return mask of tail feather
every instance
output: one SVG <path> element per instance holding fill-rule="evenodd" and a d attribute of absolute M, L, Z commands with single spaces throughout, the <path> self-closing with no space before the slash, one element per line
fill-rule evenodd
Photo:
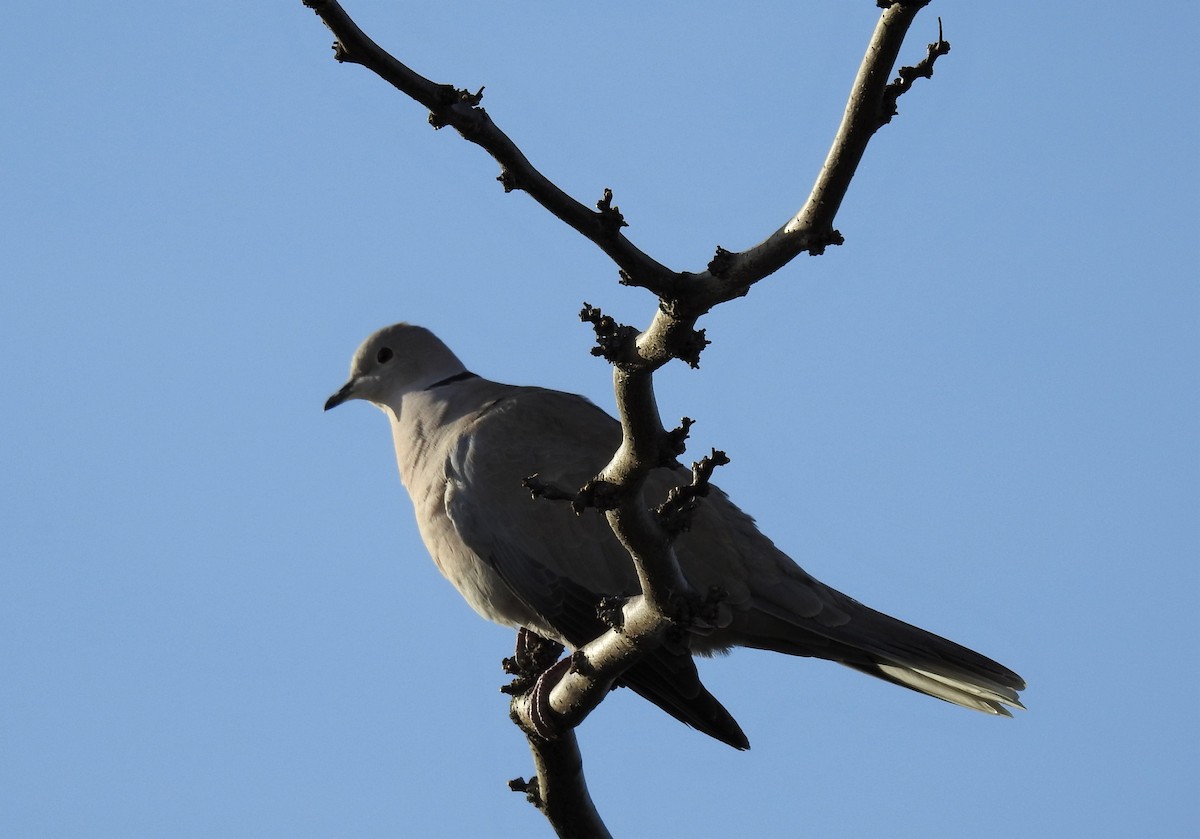
<path fill-rule="evenodd" d="M 1019 691 L 1025 688 L 1025 681 L 1015 673 L 992 659 L 947 639 L 860 605 L 863 614 L 855 614 L 851 622 L 860 625 L 864 631 L 851 643 L 867 654 L 867 666 L 856 669 L 928 695 L 965 707 L 1000 716 L 1011 716 L 1008 708 L 1024 708 L 1019 699 Z M 846 662 L 853 667 L 858 662 Z"/>
<path fill-rule="evenodd" d="M 814 621 L 784 619 L 776 609 L 769 613 L 758 611 L 742 626 L 741 644 L 796 655 L 816 657 L 834 661 L 886 681 L 956 704 L 992 715 L 1012 716 L 1008 708 L 1024 708 L 1017 693 L 1026 687 L 1023 679 L 1003 665 L 966 647 L 865 606 L 831 589 L 824 589 L 847 620 L 835 626 L 824 626 Z"/>
<path fill-rule="evenodd" d="M 1012 717 L 1007 706 L 1024 709 L 1015 690 L 994 684 L 984 685 L 978 677 L 957 679 L 911 667 L 882 663 L 868 665 L 849 665 L 858 670 L 907 688 L 968 708 L 995 715 Z"/>

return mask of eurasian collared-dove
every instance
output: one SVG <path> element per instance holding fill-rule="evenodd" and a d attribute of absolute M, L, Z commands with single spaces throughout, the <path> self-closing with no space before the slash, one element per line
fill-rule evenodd
<path fill-rule="evenodd" d="M 583 397 L 545 389 L 500 384 L 470 373 L 446 345 L 425 328 L 401 323 L 368 336 L 352 358 L 349 381 L 326 402 L 326 410 L 353 399 L 369 400 L 389 416 L 401 477 L 413 502 L 421 536 L 439 569 L 481 616 L 507 626 L 524 627 L 575 649 L 601 634 L 606 628 L 596 612 L 600 597 L 637 594 L 638 586 L 631 559 L 598 513 L 576 516 L 570 505 L 532 498 L 522 479 L 534 474 L 560 487 L 580 487 L 606 464 L 621 440 L 618 422 Z M 946 701 L 993 714 L 1010 715 L 1004 705 L 1019 707 L 1023 680 L 1007 668 L 971 650 L 869 608 L 814 579 L 760 533 L 753 521 L 714 487 L 675 546 L 681 571 L 698 593 L 721 589 L 732 618 L 725 627 L 691 637 L 691 651 L 703 655 L 743 646 L 827 659 Z M 625 673 L 622 682 L 682 721 L 738 748 L 749 747 L 745 736 L 728 712 L 702 687 L 690 655 L 662 647 Z M 647 483 L 646 495 L 660 501 L 670 487 L 691 480 L 689 471 L 658 469 Z"/>

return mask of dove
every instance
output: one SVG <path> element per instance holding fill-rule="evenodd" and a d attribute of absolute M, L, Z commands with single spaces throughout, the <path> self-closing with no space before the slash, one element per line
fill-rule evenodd
<path fill-rule="evenodd" d="M 475 375 L 431 330 L 401 322 L 371 334 L 354 353 L 347 382 L 325 402 L 325 411 L 352 400 L 368 400 L 388 415 L 401 480 L 411 498 L 421 539 L 439 570 L 479 615 L 500 624 L 530 631 L 576 650 L 608 629 L 597 610 L 601 599 L 636 595 L 640 590 L 632 561 L 600 514 L 589 510 L 578 516 L 569 504 L 534 498 L 522 481 L 532 475 L 559 487 L 580 487 L 605 467 L 622 440 L 619 422 L 582 396 L 538 387 L 503 384 Z M 1026 685 L 1016 673 L 977 652 L 868 607 L 812 577 L 760 532 L 753 520 L 714 485 L 674 544 L 682 576 L 697 593 L 721 591 L 724 620 L 688 636 L 688 647 L 662 645 L 625 672 L 620 682 L 683 722 L 734 747 L 749 748 L 748 740 L 730 713 L 701 684 L 694 659 L 744 647 L 828 660 L 938 699 L 994 715 L 1012 716 L 1007 707 L 1023 708 L 1018 694 Z M 691 472 L 678 465 L 654 470 L 645 483 L 644 498 L 662 500 L 671 488 L 690 482 Z"/>

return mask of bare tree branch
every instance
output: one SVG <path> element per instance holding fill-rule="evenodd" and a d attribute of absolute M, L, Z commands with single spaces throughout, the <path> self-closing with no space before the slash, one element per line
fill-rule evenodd
<path fill-rule="evenodd" d="M 482 88 L 475 93 L 431 81 L 402 64 L 362 32 L 336 0 L 302 0 L 317 13 L 335 35 L 335 59 L 364 66 L 430 110 L 430 123 L 436 127 L 453 126 L 464 138 L 484 148 L 503 167 L 499 179 L 507 190 L 522 189 L 558 218 L 596 244 L 619 266 L 624 282 L 649 289 L 682 315 L 698 316 L 720 302 L 744 295 L 754 283 L 768 276 L 802 253 L 819 254 L 829 245 L 844 241 L 831 225 L 872 134 L 891 118 L 882 116 L 894 108 L 895 98 L 910 86 L 887 91 L 887 81 L 911 22 L 929 0 L 900 0 L 880 3 L 884 8 L 853 87 L 843 120 L 821 171 L 803 208 L 762 243 L 740 253 L 719 248 L 705 270 L 695 273 L 674 271 L 645 254 L 620 232 L 625 220 L 612 204 L 612 191 L 607 189 L 594 212 L 565 193 L 539 171 L 480 106 Z M 931 72 L 934 56 L 909 69 Z M 938 55 L 950 49 L 939 33 Z"/>
<path fill-rule="evenodd" d="M 334 53 L 338 61 L 358 64 L 370 70 L 430 110 L 430 123 L 436 128 L 452 126 L 467 140 L 484 148 L 501 166 L 500 181 L 506 191 L 523 190 L 554 215 L 593 242 L 628 275 L 639 278 L 639 284 L 661 293 L 670 293 L 680 278 L 632 244 L 620 231 L 624 222 L 611 206 L 612 192 L 607 190 L 594 212 L 567 194 L 535 168 L 510 138 L 494 124 L 484 109 L 479 106 L 483 88 L 473 94 L 446 84 L 438 84 L 416 73 L 383 50 L 358 27 L 336 0 L 303 0 L 304 5 L 314 10 L 335 35 Z"/>
<path fill-rule="evenodd" d="M 573 731 L 569 731 L 553 742 L 534 737 L 528 738 L 535 765 L 535 776 L 528 781 L 518 778 L 509 782 L 510 789 L 526 793 L 526 798 L 544 814 L 559 836 L 577 839 L 611 839 L 611 835 L 604 824 L 590 797 L 582 771 L 582 757 Z"/>
<path fill-rule="evenodd" d="M 740 253 L 732 253 L 719 248 L 717 255 L 709 264 L 707 273 L 697 278 L 704 291 L 693 294 L 686 311 L 706 311 L 714 305 L 745 294 L 752 284 L 773 273 L 801 253 L 820 255 L 829 244 L 842 244 L 842 237 L 832 224 L 872 136 L 887 121 L 882 119 L 889 76 L 912 21 L 928 0 L 913 2 L 895 2 L 885 8 L 879 19 L 852 87 L 843 117 L 821 170 L 804 205 L 796 215 L 760 244 Z"/>
<path fill-rule="evenodd" d="M 706 492 L 711 469 L 725 460 L 716 450 L 693 468 L 693 482 L 652 511 L 642 497 L 642 488 L 651 470 L 677 462 L 690 420 L 671 433 L 661 423 L 653 387 L 653 372 L 675 358 L 696 366 L 707 340 L 696 320 L 717 304 L 745 295 L 752 286 L 803 253 L 817 255 L 844 240 L 832 224 L 873 134 L 896 114 L 896 100 L 920 77 L 930 77 L 935 59 L 950 49 L 940 35 L 917 66 L 902 68 L 895 82 L 888 82 L 911 22 L 929 0 L 876 0 L 882 11 L 849 95 L 843 118 L 809 195 L 799 211 L 760 243 L 739 253 L 718 247 L 704 269 L 694 272 L 673 271 L 634 246 L 621 231 L 627 224 L 606 188 L 594 211 L 565 193 L 541 173 L 480 106 L 483 88 L 474 93 L 428 80 L 396 60 L 363 33 L 335 0 L 302 0 L 334 31 L 336 60 L 362 65 L 429 109 L 433 127 L 453 126 L 464 138 L 484 148 L 502 166 L 499 179 L 507 192 L 519 188 L 600 248 L 618 265 L 622 283 L 644 287 L 660 298 L 657 311 L 645 331 L 621 324 L 586 303 L 580 316 L 597 330 L 594 353 L 610 360 L 622 431 L 622 444 L 605 468 L 581 489 L 555 487 L 531 475 L 525 483 L 536 496 L 571 502 L 579 514 L 588 506 L 600 508 L 635 565 L 642 592 L 617 610 L 613 628 L 547 669 L 544 661 L 513 683 L 512 714 L 527 734 L 539 773 L 533 782 L 513 782 L 539 806 L 561 836 L 608 836 L 586 790 L 573 729 L 601 701 L 621 674 L 672 631 L 684 639 L 689 629 L 703 630 L 706 615 L 714 612 L 722 593 L 709 592 L 706 600 L 690 589 L 680 570 L 672 544 L 695 504 Z"/>

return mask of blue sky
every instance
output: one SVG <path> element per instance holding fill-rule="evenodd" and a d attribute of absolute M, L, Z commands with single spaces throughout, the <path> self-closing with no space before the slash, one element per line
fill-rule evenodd
<path fill-rule="evenodd" d="M 635 325 L 649 322 L 653 300 L 618 285 L 607 259 L 521 194 L 503 195 L 494 163 L 364 70 L 332 62 L 327 30 L 297 1 L 244 4 L 20 4 L 8 10 L 0 140 L 0 372 L 7 397 L 0 423 L 0 835 L 29 837 L 426 837 L 547 835 L 543 822 L 504 782 L 531 769 L 498 687 L 512 633 L 478 620 L 427 560 L 396 474 L 384 417 L 362 404 L 321 413 L 362 337 L 401 318 L 433 327 L 480 374 L 578 391 L 610 407 L 609 373 L 575 315 L 584 299 Z M 624 691 L 609 698 L 579 732 L 593 795 L 617 836 L 1188 836 L 1197 834 L 1197 557 L 1200 552 L 1200 123 L 1193 57 L 1200 11 L 1179 3 L 937 4 L 918 19 L 904 57 L 918 59 L 942 15 L 953 50 L 901 103 L 901 117 L 876 136 L 837 222 L 847 244 L 796 263 L 702 321 L 712 341 L 698 372 L 672 367 L 659 377 L 663 416 L 696 418 L 691 452 L 728 451 L 718 482 L 806 569 L 862 601 L 990 654 L 1027 677 L 1029 712 L 1000 721 L 918 696 L 829 664 L 745 651 L 701 666 L 706 683 L 739 719 L 754 747 L 740 754 L 696 734 Z M 385 47 L 433 79 L 486 90 L 484 106 L 547 175 L 588 204 L 612 186 L 634 241 L 673 268 L 700 269 L 716 248 L 753 245 L 798 209 L 821 162 L 876 15 L 873 3 L 667 4 L 636 10 L 540 4 L 350 2 L 346 8 Z"/>

